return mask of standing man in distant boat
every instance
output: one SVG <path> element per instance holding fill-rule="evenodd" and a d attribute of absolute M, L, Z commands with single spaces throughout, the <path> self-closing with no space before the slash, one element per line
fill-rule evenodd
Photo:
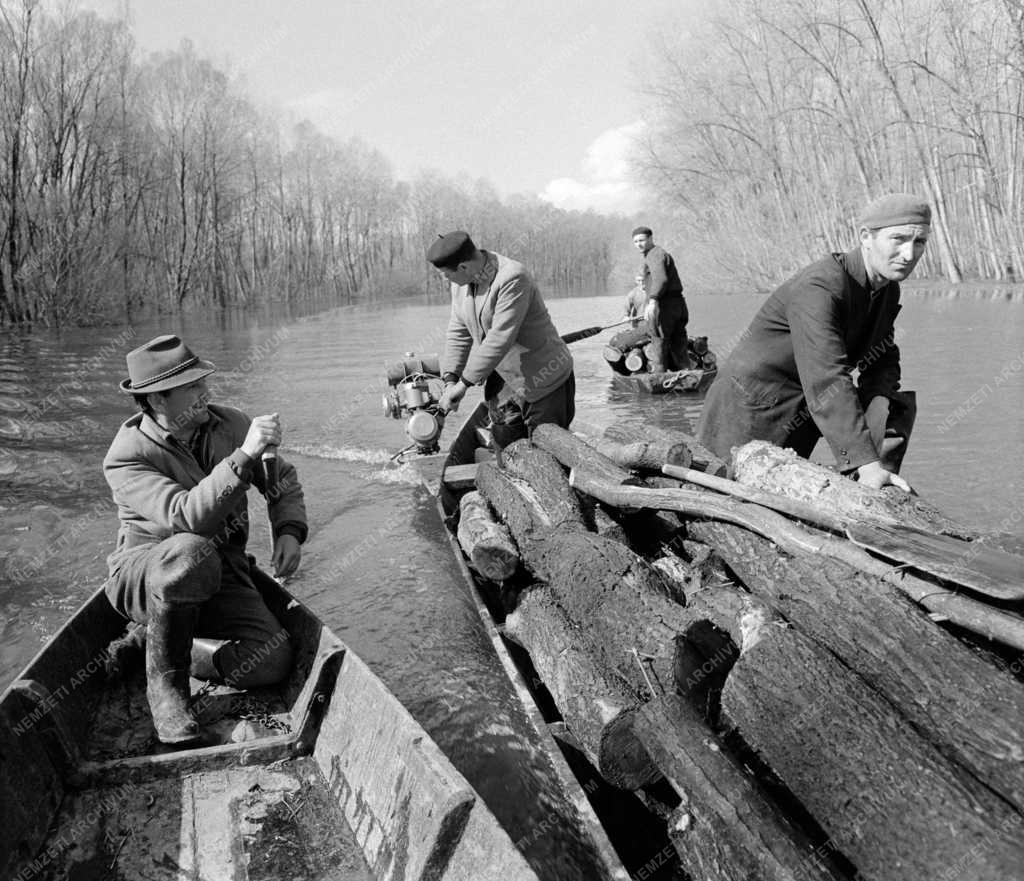
<path fill-rule="evenodd" d="M 891 484 L 909 492 L 910 486 L 898 475 L 917 410 L 912 392 L 898 392 L 901 377 L 900 354 L 895 341 L 894 323 L 900 308 L 900 282 L 909 277 L 922 256 L 930 233 L 931 210 L 926 202 L 911 194 L 887 194 L 869 204 L 859 219 L 859 246 L 846 253 L 835 253 L 813 263 L 782 284 L 761 307 L 711 387 L 698 426 L 698 438 L 719 456 L 728 460 L 733 448 L 754 439 L 766 440 L 809 458 L 819 438 L 824 436 L 841 471 L 876 489 Z M 856 384 L 851 374 L 855 367 L 860 371 Z"/>
<path fill-rule="evenodd" d="M 141 411 L 122 424 L 103 462 L 104 475 L 112 491 L 120 522 L 116 548 L 108 559 L 107 597 L 124 617 L 147 626 L 133 630 L 138 644 L 144 634 L 148 701 L 159 740 L 172 745 L 198 740 L 200 728 L 189 707 L 190 675 L 243 688 L 274 684 L 289 674 L 293 654 L 286 631 L 264 603 L 256 582 L 268 578 L 246 554 L 249 522 L 246 495 L 252 485 L 266 496 L 274 540 L 272 563 L 278 576 L 288 576 L 298 568 L 307 527 L 303 493 L 294 468 L 278 457 L 276 485 L 267 487 L 260 456 L 281 443 L 281 427 L 276 413 L 251 419 L 235 408 L 210 404 L 206 378 L 215 366 L 196 357 L 176 335 L 161 335 L 127 354 L 128 377 L 119 385 L 122 392 L 133 396 Z"/>
<path fill-rule="evenodd" d="M 551 423 L 567 428 L 575 413 L 575 385 L 572 356 L 555 328 L 539 290 L 523 265 L 505 256 L 477 248 L 467 232 L 455 231 L 439 237 L 428 249 L 426 257 L 451 283 L 451 309 L 442 364 L 445 389 L 439 405 L 444 412 L 456 408 L 470 386 L 485 383 L 484 396 L 491 413 L 495 443 L 502 447 L 531 434 L 538 424 Z"/>
<path fill-rule="evenodd" d="M 687 348 L 688 311 L 681 282 L 672 256 L 655 244 L 651 227 L 639 226 L 632 231 L 632 243 L 643 255 L 642 273 L 647 302 L 644 315 L 647 320 L 652 340 L 645 348 L 651 373 L 687 369 L 691 366 Z"/>

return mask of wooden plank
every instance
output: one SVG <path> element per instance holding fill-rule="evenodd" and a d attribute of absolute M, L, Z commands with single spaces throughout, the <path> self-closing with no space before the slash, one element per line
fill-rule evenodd
<path fill-rule="evenodd" d="M 475 486 L 477 467 L 478 462 L 462 465 L 449 465 L 445 467 L 442 476 L 442 483 L 451 490 L 462 490 L 471 489 Z"/>
<path fill-rule="evenodd" d="M 851 524 L 846 529 L 847 537 L 857 545 L 892 560 L 909 565 L 942 579 L 953 582 L 974 591 L 1000 600 L 1015 601 L 1024 599 L 1024 558 L 978 542 L 968 542 L 946 535 L 933 534 L 906 526 L 892 527 L 879 525 Z"/>

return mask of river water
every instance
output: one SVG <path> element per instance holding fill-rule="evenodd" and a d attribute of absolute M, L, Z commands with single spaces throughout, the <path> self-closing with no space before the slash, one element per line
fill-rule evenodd
<path fill-rule="evenodd" d="M 219 368 L 211 383 L 215 398 L 256 414 L 279 411 L 286 432 L 282 453 L 296 464 L 306 492 L 311 528 L 300 572 L 288 586 L 346 640 L 389 685 L 475 786 L 516 840 L 527 836 L 526 854 L 536 863 L 548 863 L 573 844 L 546 829 L 544 836 L 529 835 L 546 811 L 544 786 L 535 781 L 538 759 L 517 733 L 524 723 L 448 552 L 433 503 L 409 466 L 393 466 L 389 455 L 407 443 L 400 422 L 382 417 L 385 363 L 408 352 L 429 353 L 442 349 L 447 304 L 420 302 L 336 309 L 302 317 L 187 317 L 136 326 L 0 336 L 0 682 L 5 686 L 71 612 L 101 583 L 117 524 L 99 463 L 119 423 L 131 413 L 131 401 L 117 391 L 126 351 L 160 332 L 176 332 Z M 906 291 L 899 326 L 905 387 L 918 390 L 919 418 L 903 473 L 917 489 L 951 515 L 987 530 L 1024 535 L 1024 298 L 1019 291 L 971 295 L 917 288 Z M 600 350 L 607 333 L 575 344 L 578 418 L 598 425 L 621 417 L 669 427 L 689 427 L 698 403 L 680 397 L 646 398 L 613 388 Z M 756 295 L 702 296 L 689 296 L 691 334 L 708 334 L 712 349 L 723 357 L 764 298 Z M 622 313 L 622 296 L 551 299 L 549 307 L 561 332 L 612 322 Z M 271 541 L 256 497 L 250 549 L 266 564 Z M 480 394 L 474 388 L 461 407 L 468 414 Z"/>

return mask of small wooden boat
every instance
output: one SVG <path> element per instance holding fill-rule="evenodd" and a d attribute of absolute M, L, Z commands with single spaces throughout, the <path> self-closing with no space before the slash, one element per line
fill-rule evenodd
<path fill-rule="evenodd" d="M 692 337 L 687 340 L 687 345 L 691 368 L 681 370 L 650 372 L 645 347 L 650 341 L 650 335 L 644 327 L 640 326 L 617 333 L 604 348 L 603 355 L 612 371 L 613 385 L 649 394 L 666 394 L 679 393 L 700 394 L 708 389 L 717 374 L 717 358 L 708 348 L 707 337 Z"/>
<path fill-rule="evenodd" d="M 297 655 L 293 673 L 281 687 L 246 691 L 193 683 L 194 706 L 210 741 L 195 749 L 158 750 L 144 695 L 144 672 L 140 669 L 113 682 L 103 672 L 107 646 L 125 627 L 100 590 L 87 601 L 0 696 L 0 783 L 4 820 L 0 834 L 0 877 L 7 879 L 337 879 L 475 879 L 495 877 L 536 881 L 537 877 L 475 792 L 381 681 L 318 618 L 281 588 L 265 589 L 265 600 L 288 631 Z"/>
<path fill-rule="evenodd" d="M 613 373 L 612 380 L 614 386 L 633 390 L 640 393 L 656 395 L 685 393 L 692 394 L 700 394 L 707 391 L 717 374 L 717 367 L 653 373 L 638 373 L 627 375 Z"/>
<path fill-rule="evenodd" d="M 495 651 L 537 735 L 537 743 L 548 758 L 567 802 L 576 813 L 578 833 L 592 854 L 594 867 L 587 877 L 599 881 L 625 881 L 630 877 L 588 797 L 597 784 L 595 775 L 585 773 L 578 777 L 578 754 L 558 715 L 537 691 L 538 680 L 525 655 L 501 635 L 500 605 L 493 586 L 480 581 L 468 567 L 452 527 L 463 494 L 472 487 L 476 461 L 493 456 L 486 449 L 489 440 L 487 430 L 490 421 L 486 404 L 480 403 L 463 425 L 446 453 L 409 460 L 420 472 L 426 486 L 436 497 L 439 515 L 446 528 L 450 548 Z M 645 877 L 657 878 L 652 869 Z"/>

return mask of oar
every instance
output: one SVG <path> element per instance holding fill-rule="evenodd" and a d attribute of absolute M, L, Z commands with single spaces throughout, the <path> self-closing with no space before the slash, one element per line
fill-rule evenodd
<path fill-rule="evenodd" d="M 662 473 L 748 501 L 843 535 L 856 544 L 872 552 L 991 597 L 1002 600 L 1013 601 L 1024 599 L 1024 559 L 978 542 L 966 542 L 951 536 L 930 534 L 902 524 L 891 518 L 875 518 L 873 523 L 865 524 L 822 511 L 812 504 L 745 486 L 734 481 L 674 465 L 662 465 Z"/>
<path fill-rule="evenodd" d="M 614 323 L 604 326 L 594 326 L 566 334 L 561 336 L 562 341 L 569 344 L 594 336 L 604 331 L 633 321 L 634 319 L 630 318 L 626 318 Z"/>

